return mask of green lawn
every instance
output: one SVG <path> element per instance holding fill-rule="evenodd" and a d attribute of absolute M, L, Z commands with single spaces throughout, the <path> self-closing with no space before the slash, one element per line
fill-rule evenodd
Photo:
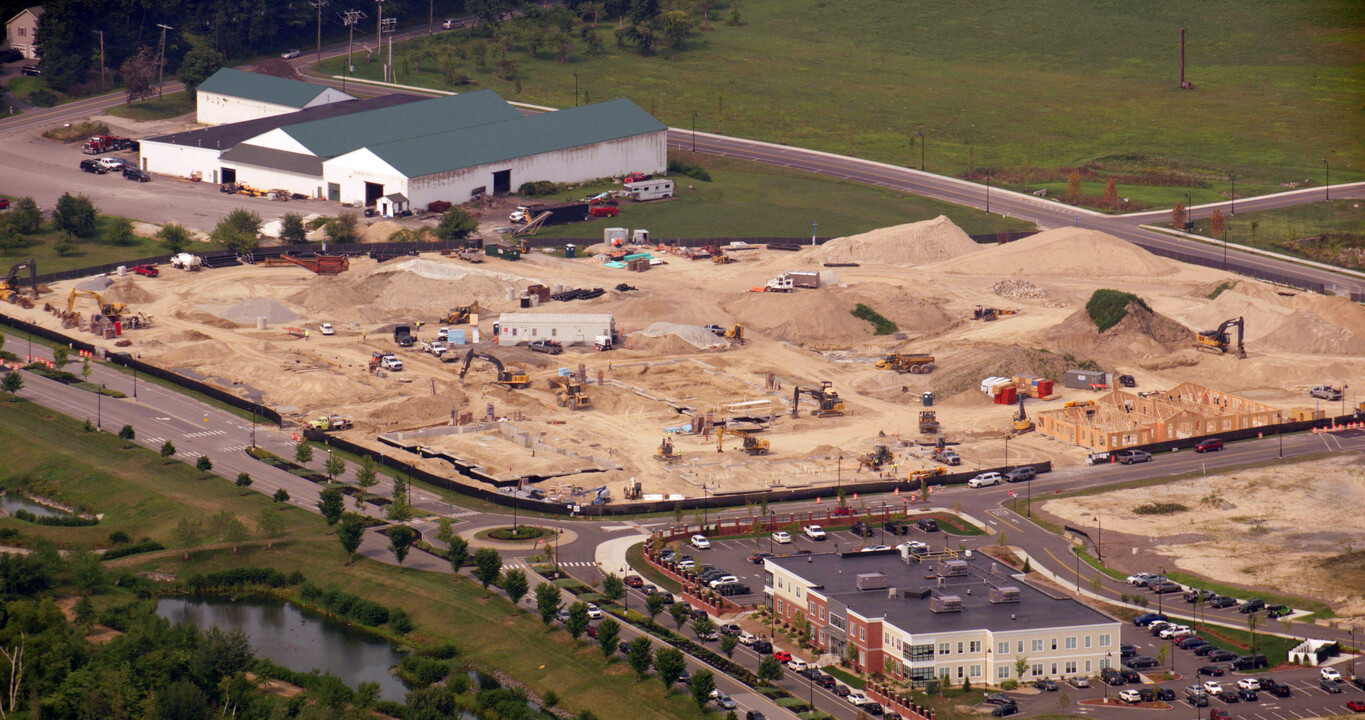
<path fill-rule="evenodd" d="M 1118 194 L 1140 204 L 1166 204 L 1175 193 L 1154 172 L 1194 181 L 1188 189 L 1196 203 L 1218 200 L 1227 190 L 1228 170 L 1236 173 L 1238 193 L 1249 195 L 1278 190 L 1281 183 L 1323 180 L 1323 158 L 1330 159 L 1334 182 L 1365 178 L 1365 149 L 1353 129 L 1365 89 L 1359 52 L 1365 5 L 1345 0 L 1259 2 L 1252 13 L 1236 0 L 1181 1 L 1139 7 L 1117 0 L 1102 0 L 1084 5 L 1054 0 L 992 6 L 987 16 L 973 5 L 888 3 L 881 0 L 745 0 L 740 27 L 728 26 L 729 3 L 717 3 L 709 32 L 694 32 L 681 50 L 661 45 L 655 57 L 642 57 L 615 43 L 616 18 L 603 21 L 597 30 L 605 51 L 591 59 L 575 27 L 567 62 L 557 62 L 548 43 L 533 58 L 525 41 L 513 39 L 507 58 L 517 63 L 517 79 L 501 80 L 495 71 L 501 56 L 493 46 L 481 68 L 462 52 L 467 32 L 451 32 L 394 46 L 394 64 L 398 83 L 453 90 L 444 78 L 462 75 L 513 100 L 563 107 L 586 103 L 626 96 L 673 127 L 699 129 L 917 166 L 922 153 L 926 169 L 951 176 L 989 169 L 1029 187 L 1059 187 L 1070 167 L 1087 166 L 1118 179 Z M 1180 27 L 1189 26 L 1187 76 L 1196 89 L 1177 90 Z M 355 61 L 357 78 L 380 78 L 380 62 Z M 323 63 L 327 74 L 341 74 L 342 60 Z"/>
<path fill-rule="evenodd" d="M 854 234 L 882 227 L 947 215 L 970 235 L 1033 229 L 1033 224 L 946 203 L 777 167 L 675 151 L 670 153 L 671 159 L 700 164 L 710 172 L 711 183 L 675 174 L 676 196 L 673 200 L 636 204 L 623 202 L 621 216 L 584 223 L 550 227 L 538 233 L 539 237 L 600 240 L 605 227 L 648 228 L 654 237 L 811 237 L 813 222 L 821 237 Z M 579 188 L 537 201 L 568 201 L 618 187 L 606 184 Z"/>
<path fill-rule="evenodd" d="M 166 95 L 160 98 L 155 97 L 134 103 L 131 107 L 124 103 L 107 108 L 107 114 L 141 122 L 173 118 L 195 111 L 195 99 L 183 91 Z"/>
<path fill-rule="evenodd" d="M 9 80 L 5 87 L 7 94 L 32 104 L 32 95 L 44 91 L 52 94 L 55 99 L 54 105 L 66 103 L 78 98 L 50 89 L 41 77 L 18 76 Z"/>
<path fill-rule="evenodd" d="M 1230 242 L 1271 251 L 1290 254 L 1357 270 L 1365 269 L 1365 202 L 1358 200 L 1335 200 L 1279 209 L 1227 215 L 1225 221 L 1226 239 Z M 1195 221 L 1195 233 L 1211 236 L 1210 221 L 1206 218 Z"/>

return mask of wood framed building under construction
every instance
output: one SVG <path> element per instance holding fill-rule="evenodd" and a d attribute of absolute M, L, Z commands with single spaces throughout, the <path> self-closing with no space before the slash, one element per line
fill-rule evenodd
<path fill-rule="evenodd" d="M 1143 396 L 1120 390 L 1113 391 L 1088 404 L 1034 413 L 1037 429 L 1041 434 L 1101 451 L 1110 451 L 1164 441 L 1190 438 L 1283 423 L 1284 410 L 1200 385 L 1186 382 L 1164 392 Z"/>

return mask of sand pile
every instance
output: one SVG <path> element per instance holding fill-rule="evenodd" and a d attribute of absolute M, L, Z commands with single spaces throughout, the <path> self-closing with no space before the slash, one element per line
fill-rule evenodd
<path fill-rule="evenodd" d="M 477 300 L 486 311 L 512 310 L 516 302 L 506 300 L 507 287 L 528 284 L 513 275 L 473 272 L 456 265 L 427 260 L 412 259 L 382 266 L 369 273 L 312 278 L 306 287 L 288 296 L 287 300 L 314 312 L 366 322 L 377 322 L 414 316 L 433 318 L 443 317 L 452 307 L 466 305 Z"/>
<path fill-rule="evenodd" d="M 382 220 L 366 227 L 361 234 L 361 242 L 370 243 L 377 243 L 388 242 L 391 235 L 405 228 L 394 221 Z"/>
<path fill-rule="evenodd" d="M 123 277 L 114 282 L 102 293 L 105 299 L 111 302 L 130 304 L 147 304 L 155 301 L 158 297 L 140 287 L 131 277 Z"/>
<path fill-rule="evenodd" d="M 942 308 L 937 301 L 913 294 L 909 288 L 882 282 L 868 282 L 829 291 L 844 302 L 849 313 L 860 303 L 867 305 L 896 324 L 899 331 L 919 335 L 937 333 L 949 328 L 955 322 Z"/>
<path fill-rule="evenodd" d="M 713 332 L 700 326 L 665 322 L 655 322 L 643 330 L 639 331 L 639 335 L 651 338 L 675 337 L 684 342 L 691 347 L 682 352 L 691 352 L 697 349 L 714 349 L 727 347 L 730 343 L 724 338 L 716 336 Z"/>
<path fill-rule="evenodd" d="M 1296 353 L 1365 356 L 1365 309 L 1344 298 L 1316 297 L 1302 294 L 1289 298 L 1279 296 L 1267 288 L 1260 288 L 1248 283 L 1239 283 L 1235 290 L 1224 291 L 1214 300 L 1186 316 L 1185 321 L 1197 330 L 1214 330 L 1226 319 L 1244 318 L 1247 347 L 1252 352 L 1258 349 Z"/>
<path fill-rule="evenodd" d="M 987 248 L 980 252 L 938 263 L 930 267 L 931 271 L 952 273 L 1033 276 L 1107 277 L 1149 277 L 1167 275 L 1178 271 L 1180 264 L 1153 254 L 1133 244 L 1099 231 L 1071 228 L 1065 228 L 1043 232 L 1014 242 Z"/>
<path fill-rule="evenodd" d="M 871 324 L 851 316 L 852 307 L 827 290 L 788 293 L 742 293 L 722 302 L 722 307 L 745 324 L 747 330 L 758 332 L 774 339 L 802 345 L 845 347 L 873 335 Z"/>
<path fill-rule="evenodd" d="M 76 284 L 75 288 L 84 291 L 91 291 L 103 293 L 113 281 L 111 278 L 104 276 L 97 276 L 83 280 Z"/>
<path fill-rule="evenodd" d="M 990 399 L 978 391 L 982 378 L 991 377 L 1036 376 L 1062 382 L 1066 370 L 1073 369 L 1087 358 L 1082 356 L 1065 359 L 1060 354 L 1014 345 L 977 344 L 964 348 L 969 352 L 962 358 L 963 363 L 951 368 L 941 368 L 932 375 L 931 386 L 940 395 L 949 397 L 969 390 L 974 392 L 989 403 Z M 972 363 L 971 358 L 981 358 Z"/>
<path fill-rule="evenodd" d="M 1193 332 L 1176 321 L 1154 312 L 1138 303 L 1130 301 L 1126 308 L 1126 314 L 1120 322 L 1100 333 L 1086 309 L 1082 308 L 1045 332 L 1043 338 L 1062 352 L 1130 358 L 1163 356 L 1176 349 L 1189 346 L 1193 341 Z"/>
<path fill-rule="evenodd" d="M 229 305 L 198 305 L 197 309 L 233 322 L 250 325 L 254 325 L 259 317 L 264 317 L 270 323 L 285 323 L 299 319 L 300 315 L 277 301 L 269 298 L 255 297 Z"/>
<path fill-rule="evenodd" d="M 823 245 L 813 254 L 819 262 L 841 262 L 880 263 L 906 266 L 937 262 L 977 252 L 981 247 L 944 215 L 934 219 L 874 230 L 860 235 L 837 238 Z"/>

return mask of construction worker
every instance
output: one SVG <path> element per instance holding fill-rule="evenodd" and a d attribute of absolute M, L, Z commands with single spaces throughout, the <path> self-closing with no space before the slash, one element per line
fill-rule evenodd
<path fill-rule="evenodd" d="M 306 341 L 310 339 L 310 330 L 306 329 L 305 329 L 304 333 L 305 339 Z"/>

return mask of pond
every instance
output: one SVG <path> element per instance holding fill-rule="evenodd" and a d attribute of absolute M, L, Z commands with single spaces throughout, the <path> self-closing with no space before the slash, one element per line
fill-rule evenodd
<path fill-rule="evenodd" d="M 0 495 L 0 507 L 10 514 L 18 510 L 26 510 L 39 517 L 61 517 L 70 516 L 67 512 L 38 503 L 17 492 L 7 492 Z"/>
<path fill-rule="evenodd" d="M 156 613 L 174 623 L 190 623 L 204 630 L 215 625 L 224 630 L 240 630 L 244 632 L 257 655 L 299 672 L 321 671 L 333 673 L 353 689 L 363 682 L 376 682 L 381 687 L 381 699 L 402 702 L 408 691 L 398 678 L 389 671 L 404 658 L 388 641 L 280 600 L 258 597 L 236 600 L 215 596 L 190 596 L 159 599 Z"/>

